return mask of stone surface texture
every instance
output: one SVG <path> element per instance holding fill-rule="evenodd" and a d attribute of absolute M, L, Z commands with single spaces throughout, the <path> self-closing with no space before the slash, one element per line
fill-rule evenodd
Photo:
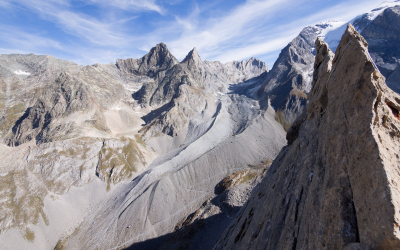
<path fill-rule="evenodd" d="M 399 166 L 400 97 L 386 86 L 385 79 L 375 67 L 368 53 L 367 41 L 349 24 L 334 55 L 330 50 L 327 44 L 320 39 L 316 40 L 317 52 L 314 67 L 313 82 L 306 109 L 289 130 L 287 136 L 289 145 L 282 149 L 261 183 L 253 191 L 249 200 L 231 225 L 222 235 L 214 249 L 400 249 L 400 202 L 398 182 L 400 181 Z"/>

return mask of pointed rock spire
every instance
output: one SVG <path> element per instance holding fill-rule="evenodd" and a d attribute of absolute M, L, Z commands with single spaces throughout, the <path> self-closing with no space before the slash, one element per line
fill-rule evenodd
<path fill-rule="evenodd" d="M 182 62 L 183 63 L 190 63 L 188 62 L 192 61 L 196 63 L 201 62 L 201 59 L 198 53 L 196 48 L 193 48 L 188 54 Z"/>
<path fill-rule="evenodd" d="M 171 68 L 175 65 L 179 63 L 179 62 L 170 52 L 167 47 L 164 43 L 159 43 L 154 47 L 143 57 L 139 59 L 128 59 L 124 60 L 120 59 L 117 59 L 116 65 L 120 70 L 131 73 L 139 75 L 147 75 L 153 78 L 158 72 L 166 70 Z"/>
<path fill-rule="evenodd" d="M 314 79 L 307 108 L 288 131 L 287 138 L 290 146 L 283 149 L 271 166 L 264 179 L 253 192 L 247 204 L 231 227 L 222 234 L 214 249 L 400 249 L 399 227 L 400 223 L 400 201 L 399 190 L 400 176 L 398 172 L 400 144 L 400 97 L 386 86 L 385 79 L 376 68 L 368 52 L 367 44 L 364 39 L 350 24 L 343 36 L 334 56 L 324 41 L 317 39 L 317 52 L 314 68 Z"/>

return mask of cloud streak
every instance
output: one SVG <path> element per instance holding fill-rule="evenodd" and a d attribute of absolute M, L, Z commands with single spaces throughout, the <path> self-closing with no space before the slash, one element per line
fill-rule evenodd
<path fill-rule="evenodd" d="M 274 58 L 278 56 L 280 50 L 288 44 L 306 26 L 329 20 L 347 21 L 377 6 L 376 0 L 365 0 L 361 2 L 354 0 L 339 0 L 334 3 L 318 0 L 313 1 L 307 0 L 247 0 L 233 6 L 228 6 L 231 2 L 224 0 L 215 1 L 207 0 L 199 2 L 156 0 L 118 0 L 114 1 L 98 0 L 83 1 L 71 0 L 0 0 L 0 8 L 16 16 L 20 13 L 32 15 L 44 22 L 56 27 L 56 35 L 52 35 L 54 31 L 37 27 L 33 30 L 17 24 L 7 23 L 0 18 L 0 52 L 23 51 L 49 54 L 83 64 L 102 63 L 114 61 L 118 58 L 139 57 L 159 42 L 165 42 L 177 59 L 183 59 L 192 48 L 196 47 L 202 59 L 226 62 L 245 59 L 252 56 L 267 60 L 268 66 L 272 66 Z"/>
<path fill-rule="evenodd" d="M 153 0 L 111 0 L 113 1 L 107 0 L 90 0 L 92 3 L 97 4 L 101 4 L 105 6 L 111 6 L 122 9 L 126 10 L 139 11 L 154 11 L 159 13 L 160 14 L 164 14 L 165 10 Z"/>

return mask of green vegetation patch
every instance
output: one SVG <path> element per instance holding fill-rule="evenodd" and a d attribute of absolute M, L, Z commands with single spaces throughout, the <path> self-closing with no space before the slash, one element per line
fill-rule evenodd
<path fill-rule="evenodd" d="M 2 211 L 0 219 L 0 230 L 4 232 L 13 227 L 20 227 L 21 225 L 34 224 L 39 223 L 40 217 L 42 217 L 46 225 L 49 225 L 49 221 L 43 210 L 44 205 L 43 200 L 48 191 L 43 186 L 38 183 L 30 183 L 26 180 L 29 179 L 29 174 L 26 169 L 19 171 L 12 171 L 4 176 L 0 176 L 0 206 L 2 207 Z M 33 241 L 35 235 L 28 229 L 22 231 L 22 233 L 27 240 Z"/>
<path fill-rule="evenodd" d="M 31 229 L 27 228 L 26 228 L 24 233 L 23 235 L 25 239 L 31 242 L 33 242 L 35 238 L 34 232 Z"/>
<path fill-rule="evenodd" d="M 6 132 L 12 128 L 17 120 L 23 115 L 25 110 L 26 110 L 25 106 L 22 102 L 11 107 L 6 110 L 4 118 L 0 120 L 0 131 Z"/>
<path fill-rule="evenodd" d="M 287 123 L 285 122 L 283 113 L 279 110 L 275 112 L 275 116 L 274 117 L 277 122 L 281 124 L 285 131 L 287 132 L 290 127 L 293 124 L 291 123 Z"/>
<path fill-rule="evenodd" d="M 108 147 L 106 143 L 104 145 L 99 154 L 100 161 L 97 169 L 97 173 L 107 181 L 109 190 L 110 183 L 116 184 L 120 181 L 125 180 L 132 177 L 133 173 L 138 172 L 138 164 L 144 165 L 146 164 L 145 159 L 137 143 L 138 138 L 134 140 L 130 138 L 122 137 L 119 141 L 115 141 L 115 143 L 122 142 L 120 147 Z M 145 143 L 140 140 L 139 143 Z"/>

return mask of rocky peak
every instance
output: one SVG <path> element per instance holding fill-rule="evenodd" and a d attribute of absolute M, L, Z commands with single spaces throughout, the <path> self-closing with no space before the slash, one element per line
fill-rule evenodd
<path fill-rule="evenodd" d="M 179 63 L 177 59 L 171 54 L 167 47 L 164 43 L 160 43 L 151 49 L 148 54 L 143 57 L 139 59 L 127 59 L 125 60 L 121 59 L 117 59 L 116 66 L 122 71 L 138 75 L 147 75 L 151 77 L 155 77 L 158 72 L 170 69 L 175 65 Z"/>
<path fill-rule="evenodd" d="M 375 67 L 368 53 L 368 44 L 352 25 L 348 25 L 347 29 L 340 42 L 335 55 L 330 51 L 327 44 L 319 38 L 316 43 L 317 48 L 312 87 L 308 100 L 307 108 L 288 131 L 287 138 L 290 145 L 282 149 L 261 183 L 253 192 L 246 206 L 238 215 L 236 220 L 220 237 L 214 249 L 399 249 L 400 243 L 398 229 L 400 222 L 400 201 L 398 184 L 400 179 L 397 169 L 400 163 L 397 156 L 400 148 L 399 123 L 400 97 L 386 86 L 385 79 Z"/>
<path fill-rule="evenodd" d="M 165 60 L 174 59 L 174 58 L 170 52 L 167 47 L 164 43 L 159 43 L 161 44 L 158 44 L 150 50 L 150 51 L 145 57 L 147 60 L 147 65 L 150 66 L 160 66 L 164 64 Z"/>
<path fill-rule="evenodd" d="M 237 69 L 251 71 L 264 72 L 268 71 L 267 65 L 262 61 L 256 58 L 252 57 L 250 59 L 244 60 L 240 62 L 235 61 L 225 64 L 227 65 L 232 64 L 230 65 L 235 65 Z"/>
<path fill-rule="evenodd" d="M 196 48 L 193 48 L 188 54 L 182 62 L 182 64 L 185 64 L 191 67 L 195 66 L 196 67 L 200 70 L 203 68 L 202 61 L 198 53 Z"/>

